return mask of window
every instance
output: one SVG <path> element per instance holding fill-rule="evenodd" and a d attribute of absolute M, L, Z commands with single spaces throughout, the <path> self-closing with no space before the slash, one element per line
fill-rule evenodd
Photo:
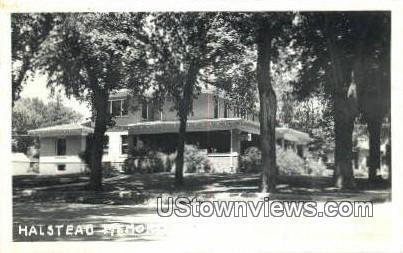
<path fill-rule="evenodd" d="M 219 99 L 216 97 L 215 96 L 214 103 L 214 118 L 218 118 L 219 116 Z"/>
<path fill-rule="evenodd" d="M 230 110 L 228 103 L 224 103 L 224 118 L 228 118 L 229 116 L 229 108 Z"/>
<path fill-rule="evenodd" d="M 121 138 L 121 153 L 124 154 L 128 154 L 129 145 L 128 144 L 128 135 L 122 135 Z"/>
<path fill-rule="evenodd" d="M 128 103 L 127 99 L 122 99 L 118 100 L 112 100 L 108 102 L 109 113 L 114 117 L 118 117 L 127 116 L 128 112 Z"/>
<path fill-rule="evenodd" d="M 119 100 L 114 101 L 110 102 L 112 103 L 112 109 L 111 113 L 113 117 L 120 116 L 121 114 L 121 101 Z"/>
<path fill-rule="evenodd" d="M 247 119 L 247 110 L 243 108 L 241 110 L 241 118 L 243 119 Z"/>
<path fill-rule="evenodd" d="M 122 100 L 121 101 L 121 115 L 123 116 L 127 116 L 128 114 L 128 100 L 126 99 Z"/>
<path fill-rule="evenodd" d="M 148 118 L 148 106 L 147 102 L 142 102 L 141 108 L 142 112 L 141 110 L 141 115 L 143 120 L 147 120 Z"/>
<path fill-rule="evenodd" d="M 240 115 L 240 109 L 238 106 L 234 109 L 235 113 L 234 111 L 235 117 L 239 117 Z"/>
<path fill-rule="evenodd" d="M 57 138 L 56 146 L 56 150 L 57 156 L 62 156 L 66 155 L 66 139 L 62 138 L 58 139 Z"/>
<path fill-rule="evenodd" d="M 157 104 L 153 104 L 152 102 L 148 103 L 146 102 L 142 102 L 141 105 L 141 117 L 143 121 L 147 121 L 162 120 L 162 112 L 161 108 L 159 108 Z"/>
<path fill-rule="evenodd" d="M 57 166 L 57 170 L 60 171 L 65 171 L 66 169 L 66 165 L 64 164 L 58 164 Z"/>

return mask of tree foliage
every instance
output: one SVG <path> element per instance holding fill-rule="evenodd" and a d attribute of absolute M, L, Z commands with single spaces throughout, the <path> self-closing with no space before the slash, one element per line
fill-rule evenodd
<path fill-rule="evenodd" d="M 271 73 L 273 69 L 281 72 L 281 67 L 288 66 L 285 64 L 280 66 L 280 64 L 278 69 L 271 67 L 281 60 L 291 59 L 278 57 L 283 49 L 289 45 L 291 37 L 291 30 L 293 18 L 293 14 L 286 12 L 273 12 L 271 13 L 226 13 L 225 18 L 229 26 L 239 34 L 241 43 L 245 46 L 256 49 L 256 78 L 259 95 L 260 121 L 260 142 L 263 160 L 262 183 L 261 188 L 263 192 L 275 191 L 276 179 L 278 173 L 276 162 L 275 132 L 277 108 L 277 99 L 273 84 L 273 74 Z"/>
<path fill-rule="evenodd" d="M 301 62 L 301 70 L 298 80 L 295 84 L 295 90 L 297 95 L 302 98 L 307 96 L 319 89 L 323 89 L 332 102 L 331 107 L 335 123 L 336 161 L 335 179 L 337 184 L 342 187 L 350 187 L 354 186 L 351 163 L 352 155 L 352 136 L 355 120 L 359 113 L 359 109 L 364 110 L 362 105 L 366 94 L 375 87 L 374 82 L 381 85 L 382 81 L 371 82 L 367 77 L 371 75 L 371 66 L 375 61 L 382 62 L 376 59 L 377 51 L 381 52 L 385 58 L 388 54 L 387 50 L 378 50 L 388 40 L 380 30 L 387 28 L 377 17 L 385 14 L 374 12 L 322 12 L 320 13 L 299 13 L 296 33 L 296 46 Z"/>
<path fill-rule="evenodd" d="M 232 89 L 233 85 L 244 91 L 249 91 L 243 88 L 252 72 L 247 71 L 251 63 L 241 61 L 246 57 L 241 53 L 245 49 L 238 43 L 239 39 L 233 36 L 224 22 L 222 14 L 218 13 L 202 13 L 156 13 L 150 17 L 151 38 L 150 42 L 152 43 L 151 52 L 155 93 L 157 97 L 173 97 L 173 107 L 177 112 L 180 123 L 176 163 L 176 183 L 180 186 L 183 182 L 183 155 L 186 138 L 186 124 L 188 116 L 192 109 L 192 102 L 200 93 L 203 88 L 211 89 L 212 85 L 228 91 L 227 96 L 234 98 L 233 94 L 241 95 Z M 235 84 L 229 82 L 229 78 L 238 80 Z"/>
<path fill-rule="evenodd" d="M 12 110 L 12 131 L 13 137 L 12 148 L 13 152 L 18 152 L 29 153 L 39 155 L 39 152 L 34 151 L 33 146 L 38 149 L 40 144 L 31 136 L 26 136 L 28 131 L 37 128 L 50 126 L 68 123 L 77 122 L 82 119 L 82 115 L 70 108 L 63 105 L 60 96 L 56 96 L 54 99 L 45 104 L 43 101 L 37 98 L 22 98 L 16 101 Z"/>
<path fill-rule="evenodd" d="M 88 102 L 92 107 L 94 126 L 93 145 L 91 157 L 91 172 L 90 189 L 100 190 L 102 184 L 102 144 L 107 127 L 113 124 L 107 105 L 110 92 L 125 87 L 130 87 L 133 93 L 142 92 L 146 86 L 147 68 L 145 47 L 134 33 L 129 34 L 121 30 L 128 27 L 132 30 L 142 31 L 142 15 L 124 15 L 109 13 L 71 13 L 67 14 L 52 14 L 54 26 L 46 40 L 42 43 L 38 59 L 35 63 L 35 67 L 48 76 L 48 87 L 64 86 L 66 94 Z"/>
<path fill-rule="evenodd" d="M 51 14 L 31 14 L 20 13 L 11 15 L 11 22 L 12 54 L 12 100 L 13 104 L 19 97 L 24 81 L 28 78 L 34 67 L 32 63 L 34 60 L 42 43 L 47 37 L 51 29 L 52 29 L 53 21 Z"/>
<path fill-rule="evenodd" d="M 23 98 L 17 101 L 16 102 L 12 110 L 12 129 L 13 133 L 18 134 L 27 134 L 27 131 L 30 130 L 42 127 L 52 126 L 62 124 L 77 122 L 82 119 L 82 115 L 71 108 L 64 106 L 59 95 L 54 99 L 45 104 L 43 101 L 37 98 Z"/>

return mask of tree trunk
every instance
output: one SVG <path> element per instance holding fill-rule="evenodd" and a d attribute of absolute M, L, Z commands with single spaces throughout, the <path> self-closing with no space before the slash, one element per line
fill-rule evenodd
<path fill-rule="evenodd" d="M 175 177 L 175 183 L 178 187 L 179 186 L 183 185 L 183 176 L 184 156 L 184 152 L 186 137 L 186 132 L 187 116 L 183 117 L 185 118 L 180 118 L 179 134 L 178 138 L 177 151 L 177 156 L 175 162 L 176 162 Z"/>
<path fill-rule="evenodd" d="M 275 131 L 277 102 L 276 99 L 276 95 L 271 84 L 270 70 L 271 50 L 271 43 L 272 41 L 271 32 L 268 24 L 261 24 L 261 27 L 258 32 L 257 37 L 257 52 L 258 56 L 257 61 L 257 76 L 260 104 L 260 141 L 263 167 L 262 172 L 262 181 L 261 192 L 271 192 L 275 190 L 277 173 L 276 162 Z"/>
<path fill-rule="evenodd" d="M 331 77 L 333 81 L 332 86 L 332 93 L 335 127 L 335 170 L 333 176 L 335 186 L 342 189 L 353 188 L 355 187 L 352 163 L 353 155 L 352 150 L 353 146 L 352 135 L 354 127 L 354 122 L 358 112 L 357 95 L 357 88 L 354 79 L 350 80 L 350 84 L 347 90 L 344 90 L 348 80 L 346 73 L 352 70 L 352 65 L 350 69 L 343 60 L 343 52 L 337 42 L 335 28 L 335 23 L 333 17 L 325 14 L 324 19 L 324 30 L 326 34 L 326 42 L 329 50 L 329 54 L 331 62 Z M 354 78 L 353 73 L 352 74 L 352 78 Z"/>
<path fill-rule="evenodd" d="M 197 74 L 200 68 L 197 62 L 193 61 L 190 65 L 188 73 L 183 92 L 183 96 L 180 98 L 178 112 L 179 120 L 180 124 L 179 129 L 179 133 L 177 147 L 177 156 L 175 162 L 176 167 L 175 172 L 175 184 L 178 186 L 182 186 L 184 182 L 183 177 L 184 155 L 185 146 L 186 140 L 186 133 L 187 121 L 191 103 L 193 96 L 193 88 L 195 84 L 196 80 Z"/>
<path fill-rule="evenodd" d="M 90 176 L 89 189 L 97 191 L 102 189 L 102 162 L 103 150 L 104 138 L 107 126 L 108 118 L 107 104 L 109 96 L 108 92 L 101 91 L 94 93 L 95 115 L 95 124 L 93 137 L 92 142 L 92 147 L 86 147 L 91 149 L 90 166 Z"/>
<path fill-rule="evenodd" d="M 368 170 L 369 182 L 373 183 L 376 179 L 377 171 L 380 167 L 380 150 L 381 140 L 380 140 L 382 121 L 378 119 L 368 119 L 367 121 L 368 125 L 369 137 L 369 157 Z"/>
<path fill-rule="evenodd" d="M 391 159 L 391 140 L 389 135 L 389 141 L 387 145 L 386 146 L 386 163 L 388 167 L 389 174 L 388 179 L 388 181 L 391 187 L 392 180 L 392 176 Z"/>
<path fill-rule="evenodd" d="M 335 125 L 335 170 L 333 175 L 336 187 L 343 189 L 349 189 L 355 187 L 353 171 L 352 165 L 353 153 L 352 154 L 353 143 L 352 136 L 354 127 L 355 113 L 353 109 L 348 107 L 348 101 L 341 98 L 335 98 L 334 108 L 335 114 L 334 113 Z"/>

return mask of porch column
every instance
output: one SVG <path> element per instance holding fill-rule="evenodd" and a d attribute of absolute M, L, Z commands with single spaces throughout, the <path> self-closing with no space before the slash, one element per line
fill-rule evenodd
<path fill-rule="evenodd" d="M 230 132 L 230 154 L 231 164 L 232 170 L 233 172 L 238 170 L 238 160 L 240 153 L 240 149 L 239 130 L 237 129 L 231 129 Z"/>
<path fill-rule="evenodd" d="M 81 135 L 80 138 L 81 143 L 80 147 L 80 151 L 83 152 L 86 150 L 86 145 L 87 145 L 86 141 L 87 137 L 86 135 Z"/>

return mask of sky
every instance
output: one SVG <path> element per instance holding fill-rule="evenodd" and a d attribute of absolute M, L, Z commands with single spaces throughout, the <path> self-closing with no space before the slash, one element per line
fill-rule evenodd
<path fill-rule="evenodd" d="M 52 99 L 50 89 L 46 87 L 47 80 L 45 76 L 37 74 L 32 80 L 27 80 L 23 86 L 21 93 L 21 98 L 35 98 L 35 97 L 40 99 L 46 103 Z M 90 117 L 91 114 L 88 103 L 81 103 L 73 98 L 68 99 L 62 91 L 61 93 L 63 100 L 64 105 L 73 109 L 83 115 L 83 119 Z"/>

